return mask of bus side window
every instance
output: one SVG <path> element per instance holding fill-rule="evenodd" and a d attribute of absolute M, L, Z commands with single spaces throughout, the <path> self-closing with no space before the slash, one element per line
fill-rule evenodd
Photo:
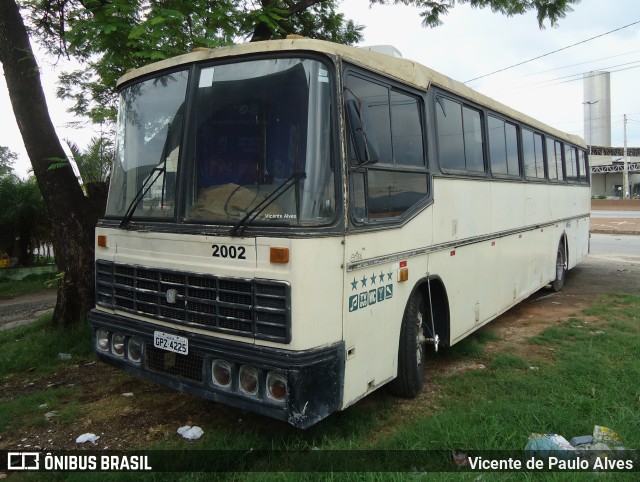
<path fill-rule="evenodd" d="M 565 165 L 566 177 L 568 181 L 573 182 L 578 182 L 578 171 L 577 162 L 576 147 L 566 144 L 565 147 Z"/>
<path fill-rule="evenodd" d="M 578 154 L 578 172 L 579 178 L 581 183 L 589 183 L 589 178 L 588 165 L 585 151 L 579 149 Z"/>
<path fill-rule="evenodd" d="M 352 167 L 350 185 L 351 210 L 355 221 L 362 222 L 383 219 L 397 218 L 428 196 L 428 180 L 424 153 L 421 99 L 417 96 L 378 81 L 369 80 L 349 73 L 345 90 L 345 110 L 350 130 L 359 129 L 348 133 L 347 141 L 349 160 Z M 366 147 L 354 144 L 355 142 L 366 143 Z"/>
<path fill-rule="evenodd" d="M 562 181 L 564 178 L 563 174 L 562 155 L 562 143 L 551 138 L 547 137 L 546 141 L 547 149 L 547 155 L 549 179 L 556 181 Z"/>
<path fill-rule="evenodd" d="M 520 172 L 518 152 L 517 129 L 515 125 L 493 116 L 489 114 L 488 119 L 488 140 L 492 174 L 515 176 L 520 176 Z"/>
<path fill-rule="evenodd" d="M 438 157 L 443 170 L 462 171 L 479 174 L 485 172 L 481 115 L 479 111 L 443 96 L 436 96 L 436 118 L 438 138 Z"/>
<path fill-rule="evenodd" d="M 542 136 L 527 129 L 522 129 L 522 137 L 523 153 L 524 169 L 525 175 L 527 179 L 545 179 L 544 163 L 543 142 Z"/>

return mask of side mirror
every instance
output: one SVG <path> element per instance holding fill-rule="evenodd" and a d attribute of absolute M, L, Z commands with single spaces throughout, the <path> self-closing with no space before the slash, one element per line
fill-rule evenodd
<path fill-rule="evenodd" d="M 365 106 L 361 107 L 363 112 L 359 111 L 358 106 L 355 100 L 352 99 L 347 101 L 346 108 L 346 112 L 356 157 L 359 164 L 366 163 L 374 163 L 378 161 L 378 153 L 375 145 L 369 142 L 365 126 L 367 124 Z"/>

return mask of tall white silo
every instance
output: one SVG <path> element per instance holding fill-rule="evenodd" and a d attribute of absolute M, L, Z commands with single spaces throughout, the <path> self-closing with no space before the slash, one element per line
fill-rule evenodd
<path fill-rule="evenodd" d="M 601 71 L 593 71 L 583 74 L 583 100 L 584 138 L 588 145 L 611 147 L 611 104 L 610 81 L 610 73 Z"/>

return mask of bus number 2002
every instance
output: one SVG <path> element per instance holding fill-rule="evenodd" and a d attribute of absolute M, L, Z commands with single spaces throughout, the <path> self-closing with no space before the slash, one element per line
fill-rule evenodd
<path fill-rule="evenodd" d="M 246 251 L 244 246 L 238 246 L 240 247 L 232 246 L 212 244 L 213 253 L 212 256 L 215 257 L 237 259 L 246 259 L 245 252 Z"/>

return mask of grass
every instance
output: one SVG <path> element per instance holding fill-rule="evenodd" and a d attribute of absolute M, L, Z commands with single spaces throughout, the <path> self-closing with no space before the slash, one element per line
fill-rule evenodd
<path fill-rule="evenodd" d="M 64 423 L 70 423 L 77 419 L 82 410 L 78 403 L 74 400 L 78 392 L 77 387 L 64 387 L 48 386 L 44 390 L 32 391 L 28 387 L 45 385 L 44 379 L 78 359 L 93 356 L 91 346 L 88 325 L 84 323 L 71 331 L 55 330 L 50 328 L 51 314 L 43 316 L 33 323 L 10 330 L 0 332 L 0 380 L 7 382 L 19 381 L 25 389 L 26 395 L 12 399 L 6 399 L 0 396 L 2 407 L 0 411 L 0 434 L 10 428 L 41 425 L 45 423 L 44 412 L 56 411 L 56 419 Z M 71 361 L 60 359 L 59 353 L 71 354 Z M 39 408 L 46 403 L 46 409 Z"/>
<path fill-rule="evenodd" d="M 72 331 L 50 329 L 51 314 L 43 316 L 33 323 L 10 330 L 0 332 L 0 377 L 15 376 L 40 376 L 52 373 L 67 362 L 58 358 L 60 353 L 70 354 L 74 357 L 91 356 L 92 352 L 88 323 L 82 323 Z"/>
<path fill-rule="evenodd" d="M 56 285 L 54 281 L 56 277 L 56 273 L 44 273 L 40 274 L 32 274 L 19 281 L 9 280 L 0 280 L 0 297 L 12 297 L 35 293 L 47 290 L 54 291 Z"/>
<path fill-rule="evenodd" d="M 542 360 L 507 352 L 489 353 L 482 346 L 498 337 L 484 330 L 445 355 L 454 359 L 465 358 L 483 363 L 487 368 L 451 376 L 437 375 L 432 385 L 437 395 L 402 403 L 381 389 L 351 407 L 304 431 L 237 411 L 194 401 L 194 406 L 202 407 L 204 413 L 198 414 L 197 422 L 206 432 L 196 443 L 169 436 L 152 448 L 164 450 L 185 450 L 188 454 L 198 450 L 233 450 L 234 461 L 227 467 L 237 470 L 245 463 L 243 472 L 174 474 L 176 480 L 270 480 L 274 481 L 321 480 L 478 480 L 479 473 L 457 471 L 448 461 L 452 451 L 472 452 L 482 450 L 510 451 L 520 455 L 531 433 L 558 433 L 568 438 L 591 434 L 595 425 L 607 426 L 618 433 L 627 448 L 640 449 L 640 362 L 640 297 L 628 295 L 607 295 L 588 309 L 556 324 L 527 343 L 553 348 L 553 358 Z M 8 347 L 15 356 L 23 350 L 38 350 L 54 364 L 57 353 L 76 346 L 79 354 L 87 354 L 81 343 L 68 341 L 54 333 L 41 336 L 44 325 L 35 325 L 0 335 L 0 368 L 6 376 L 23 377 L 47 372 L 42 362 L 29 371 L 29 363 L 15 361 L 3 354 Z M 61 388 L 45 393 L 38 392 L 4 404 L 0 425 L 26 424 L 43 419 L 38 407 L 42 402 L 58 408 L 63 398 L 75 396 Z M 547 474 L 483 472 L 481 480 L 540 480 L 635 480 L 635 474 L 622 473 L 560 472 Z M 131 480 L 130 474 L 77 474 L 69 474 L 69 480 Z M 360 469 L 360 473 L 334 472 L 292 472 L 288 470 L 307 468 L 314 463 L 325 469 L 329 466 Z M 78 417 L 83 407 L 73 401 L 62 417 Z M 385 463 L 398 472 L 363 472 L 362 467 L 379 468 Z M 152 411 L 158 399 L 141 397 L 138 401 Z M 447 464 L 448 472 L 425 474 L 440 464 Z M 144 474 L 143 480 L 164 480 L 163 474 Z M 46 349 L 37 345 L 49 342 L 62 345 Z M 216 457 L 216 452 L 204 452 L 202 457 Z"/>

